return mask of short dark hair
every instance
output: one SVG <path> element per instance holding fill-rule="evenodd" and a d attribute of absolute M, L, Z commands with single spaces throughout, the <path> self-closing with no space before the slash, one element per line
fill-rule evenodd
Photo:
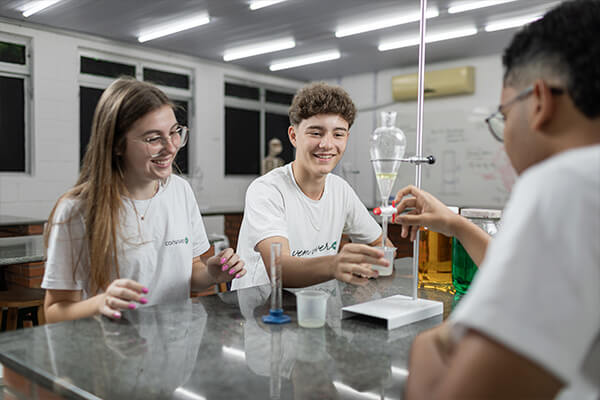
<path fill-rule="evenodd" d="M 563 84 L 578 110 L 589 118 L 600 117 L 600 0 L 573 0 L 561 4 L 550 11 L 541 19 L 526 26 L 516 34 L 503 54 L 504 76 L 504 85 L 515 86 L 526 85 L 539 78 L 558 79 Z"/>
<path fill-rule="evenodd" d="M 293 99 L 289 111 L 290 124 L 297 126 L 303 120 L 319 114 L 338 114 L 348 122 L 349 128 L 353 124 L 356 114 L 356 108 L 352 100 L 346 91 L 342 87 L 328 84 L 324 82 L 314 82 L 298 90 Z"/>

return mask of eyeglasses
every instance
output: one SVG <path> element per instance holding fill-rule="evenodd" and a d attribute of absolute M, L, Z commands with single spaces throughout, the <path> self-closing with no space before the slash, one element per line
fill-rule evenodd
<path fill-rule="evenodd" d="M 529 96 L 534 91 L 533 86 L 531 86 L 518 93 L 515 97 L 504 104 L 500 105 L 497 110 L 485 119 L 489 129 L 494 138 L 501 142 L 504 142 L 504 135 L 505 119 L 504 111 L 509 106 Z M 551 93 L 556 95 L 564 93 L 564 89 L 560 88 L 552 87 L 550 89 Z"/>
<path fill-rule="evenodd" d="M 178 125 L 175 129 L 169 132 L 169 136 L 165 137 L 159 134 L 155 134 L 151 136 L 141 139 L 141 141 L 145 143 L 148 153 L 153 158 L 157 158 L 166 146 L 168 141 L 178 150 L 186 145 L 188 139 L 189 129 L 184 126 Z"/>

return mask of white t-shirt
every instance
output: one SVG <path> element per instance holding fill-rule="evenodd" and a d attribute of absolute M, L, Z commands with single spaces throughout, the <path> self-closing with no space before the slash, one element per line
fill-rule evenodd
<path fill-rule="evenodd" d="M 337 254 L 342 234 L 348 234 L 353 242 L 364 243 L 371 243 L 381 235 L 382 229 L 371 216 L 351 187 L 340 177 L 330 174 L 326 177 L 325 187 L 321 199 L 313 200 L 307 197 L 298 186 L 293 176 L 291 163 L 273 170 L 252 182 L 246 193 L 244 215 L 238 239 L 237 254 L 246 263 L 247 275 L 232 281 L 232 290 L 270 283 L 260 253 L 254 249 L 259 242 L 270 237 L 279 236 L 289 239 L 290 255 L 300 257 L 318 257 Z"/>
<path fill-rule="evenodd" d="M 600 394 L 600 144 L 559 154 L 527 170 L 515 185 L 511 198 L 505 209 L 502 228 L 491 242 L 481 268 L 467 294 L 451 316 L 456 336 L 460 337 L 467 327 L 481 332 L 541 366 L 565 382 L 566 386 L 559 397 L 577 399 L 597 399 Z"/>
<path fill-rule="evenodd" d="M 196 200 L 188 183 L 180 177 L 173 175 L 151 200 L 132 200 L 124 198 L 124 214 L 120 220 L 121 234 L 118 239 L 119 251 L 118 257 L 120 269 L 120 277 L 135 280 L 149 289 L 148 297 L 148 305 L 188 299 L 190 294 L 193 258 L 206 252 L 210 248 Z M 85 226 L 79 200 L 71 199 L 64 199 L 59 203 L 54 216 L 54 223 L 50 236 L 48 254 L 42 288 L 64 290 L 83 290 L 83 299 L 93 296 L 91 292 L 89 256 L 87 245 L 84 239 Z M 110 281 L 117 278 L 113 271 Z M 140 219 L 139 214 L 144 214 L 144 221 Z M 74 276 L 73 268 L 77 265 Z"/>

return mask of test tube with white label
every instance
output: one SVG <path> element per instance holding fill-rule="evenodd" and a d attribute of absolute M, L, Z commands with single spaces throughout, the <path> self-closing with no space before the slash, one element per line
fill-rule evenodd
<path fill-rule="evenodd" d="M 269 270 L 270 268 L 271 288 L 271 304 L 269 313 L 270 314 L 262 317 L 264 323 L 280 324 L 290 322 L 291 320 L 289 316 L 283 314 L 282 295 L 282 276 L 281 253 L 281 243 L 277 242 L 271 244 L 270 263 Z"/>

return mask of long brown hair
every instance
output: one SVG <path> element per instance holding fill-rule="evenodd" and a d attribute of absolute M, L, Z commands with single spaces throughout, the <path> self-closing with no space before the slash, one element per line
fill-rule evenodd
<path fill-rule="evenodd" d="M 74 187 L 60 197 L 50 214 L 45 234 L 46 248 L 53 223 L 65 223 L 52 220 L 59 202 L 66 198 L 80 200 L 80 211 L 84 217 L 85 231 L 85 241 L 88 246 L 90 270 L 91 293 L 97 293 L 109 286 L 112 266 L 118 278 L 119 270 L 117 238 L 120 234 L 119 220 L 124 210 L 122 195 L 128 194 L 123 181 L 124 164 L 121 155 L 125 153 L 126 147 L 125 134 L 139 118 L 165 105 L 174 106 L 163 92 L 151 84 L 130 78 L 119 78 L 104 91 L 95 110 L 90 141 L 87 147 L 79 177 Z M 74 266 L 73 275 L 81 260 L 80 256 Z"/>

